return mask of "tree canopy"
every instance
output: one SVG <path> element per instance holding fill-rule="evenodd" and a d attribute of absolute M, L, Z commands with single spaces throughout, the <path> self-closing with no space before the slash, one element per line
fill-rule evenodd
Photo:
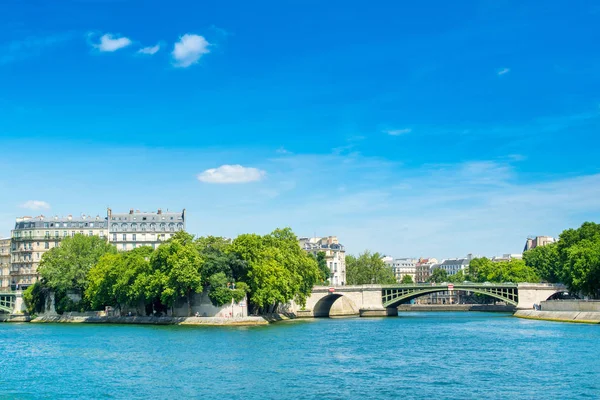
<path fill-rule="evenodd" d="M 572 291 L 596 298 L 600 297 L 600 225 L 592 222 L 586 222 L 576 229 L 567 229 L 560 234 L 559 239 L 556 243 L 528 250 L 524 254 L 525 263 L 536 270 L 543 279 L 549 282 L 562 282 Z"/>
<path fill-rule="evenodd" d="M 60 246 L 51 249 L 43 254 L 38 270 L 46 286 L 55 290 L 76 290 L 83 291 L 87 287 L 88 281 L 88 273 L 93 266 L 97 264 L 101 257 L 107 254 L 112 254 L 116 253 L 116 248 L 104 239 L 97 236 L 85 236 L 81 234 L 77 234 L 72 237 L 65 238 L 61 241 Z"/>
<path fill-rule="evenodd" d="M 391 267 L 382 260 L 382 256 L 378 253 L 372 253 L 365 251 L 357 257 L 350 255 L 346 256 L 346 280 L 349 285 L 376 284 L 392 284 L 397 282 Z"/>

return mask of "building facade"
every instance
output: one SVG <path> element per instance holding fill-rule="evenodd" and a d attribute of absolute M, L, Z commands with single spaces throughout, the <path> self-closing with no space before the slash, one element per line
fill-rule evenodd
<path fill-rule="evenodd" d="M 320 252 L 324 252 L 326 261 L 330 271 L 330 281 L 331 285 L 337 286 L 346 284 L 345 248 L 339 242 L 336 236 L 329 236 L 327 237 L 299 238 L 299 243 L 302 249 L 316 256 Z"/>
<path fill-rule="evenodd" d="M 544 246 L 555 242 L 556 240 L 555 238 L 548 236 L 538 236 L 534 238 L 527 238 L 525 246 L 523 251 L 525 252 L 526 251 L 535 248 L 535 247 Z"/>
<path fill-rule="evenodd" d="M 394 260 L 392 266 L 392 270 L 396 279 L 398 283 L 407 275 L 411 277 L 412 282 L 416 282 L 416 265 L 418 261 L 417 259 L 409 258 L 398 258 Z"/>
<path fill-rule="evenodd" d="M 447 275 L 453 275 L 460 271 L 461 271 L 465 274 L 468 273 L 468 269 L 471 259 L 471 255 L 466 258 L 453 259 L 449 259 L 443 260 L 442 264 L 436 264 L 433 268 L 440 268 L 446 271 Z"/>
<path fill-rule="evenodd" d="M 10 253 L 11 245 L 11 238 L 2 238 L 0 241 L 0 292 L 4 291 L 8 291 L 10 288 L 10 263 L 11 257 Z"/>
<path fill-rule="evenodd" d="M 37 217 L 27 217 L 16 218 L 15 228 L 11 231 L 10 262 L 9 280 L 12 289 L 24 289 L 37 281 L 38 277 L 37 269 L 44 253 L 55 247 L 57 247 L 62 239 L 80 234 L 88 236 L 98 236 L 106 239 L 108 232 L 108 227 L 106 218 L 98 216 L 93 217 L 85 215 L 74 217 L 70 215 L 66 217 L 46 217 L 42 215 Z"/>
<path fill-rule="evenodd" d="M 434 258 L 420 258 L 417 262 L 415 268 L 415 283 L 425 283 L 429 278 L 431 274 L 432 266 L 438 263 L 438 260 Z"/>
<path fill-rule="evenodd" d="M 109 208 L 107 214 L 109 225 L 108 237 L 110 243 L 114 244 L 119 251 L 126 251 L 143 246 L 148 246 L 156 248 L 163 242 L 171 238 L 177 232 L 185 230 L 185 224 L 186 214 L 185 209 L 180 212 L 172 212 L 168 211 L 164 212 L 160 209 L 156 212 L 141 212 L 137 210 L 130 209 L 129 213 L 115 213 Z"/>

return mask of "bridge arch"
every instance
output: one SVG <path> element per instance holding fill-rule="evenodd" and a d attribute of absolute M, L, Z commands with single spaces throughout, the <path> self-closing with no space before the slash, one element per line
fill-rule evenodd
<path fill-rule="evenodd" d="M 0 312 L 5 313 L 12 313 L 14 308 L 15 302 L 15 296 L 11 294 L 0 294 Z"/>
<path fill-rule="evenodd" d="M 427 287 L 417 287 L 402 289 L 383 289 L 383 306 L 387 308 L 394 308 L 405 302 L 409 301 L 415 298 L 425 295 L 438 292 L 445 292 L 449 291 L 448 286 L 431 286 Z M 456 291 L 470 292 L 485 295 L 505 302 L 514 306 L 518 306 L 518 292 L 516 287 L 497 288 L 495 287 L 467 287 L 455 286 L 453 290 Z"/>
<path fill-rule="evenodd" d="M 321 298 L 313 307 L 313 316 L 317 318 L 321 318 L 341 316 L 350 316 L 359 315 L 359 309 L 355 303 L 347 296 L 345 296 L 341 293 L 331 293 Z"/>

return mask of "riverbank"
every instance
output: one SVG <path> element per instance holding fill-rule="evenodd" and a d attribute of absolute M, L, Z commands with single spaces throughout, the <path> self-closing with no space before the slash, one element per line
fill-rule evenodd
<path fill-rule="evenodd" d="M 154 325 L 171 325 L 194 326 L 253 326 L 268 325 L 269 321 L 265 318 L 256 316 L 250 317 L 221 318 L 215 317 L 154 317 L 140 316 L 124 317 L 102 316 L 83 316 L 61 315 L 44 315 L 35 318 L 29 322 L 34 323 L 79 323 L 102 324 L 131 324 Z"/>
<path fill-rule="evenodd" d="M 0 322 L 30 322 L 32 318 L 28 315 L 22 314 L 4 314 L 0 313 Z"/>
<path fill-rule="evenodd" d="M 541 320 L 559 322 L 581 323 L 594 324 L 600 324 L 600 312 L 591 312 L 569 311 L 548 311 L 526 310 L 519 310 L 513 315 L 519 318 Z"/>
<path fill-rule="evenodd" d="M 469 311 L 492 312 L 514 312 L 516 307 L 508 305 L 494 305 L 472 304 L 437 305 L 433 304 L 429 305 L 425 304 L 421 304 L 409 305 L 405 304 L 398 306 L 398 311 L 403 312 L 416 312 L 433 311 L 437 312 L 439 311 L 446 312 Z"/>

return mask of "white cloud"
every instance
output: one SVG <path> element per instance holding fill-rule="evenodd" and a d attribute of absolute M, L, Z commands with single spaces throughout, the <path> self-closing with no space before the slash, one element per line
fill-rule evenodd
<path fill-rule="evenodd" d="M 290 154 L 292 153 L 283 147 L 281 147 L 276 150 L 277 155 L 278 154 L 282 154 L 284 155 L 288 154 Z"/>
<path fill-rule="evenodd" d="M 138 54 L 153 55 L 157 53 L 160 49 L 160 44 L 156 44 L 158 45 L 146 47 L 142 48 L 137 51 Z"/>
<path fill-rule="evenodd" d="M 172 56 L 174 60 L 174 66 L 179 67 L 186 68 L 198 62 L 201 56 L 210 52 L 208 48 L 210 45 L 203 36 L 192 34 L 186 34 L 181 36 L 179 42 L 175 43 L 174 48 L 172 52 Z"/>
<path fill-rule="evenodd" d="M 50 209 L 50 204 L 45 201 L 35 200 L 30 200 L 20 205 L 21 208 L 25 208 L 33 210 Z"/>
<path fill-rule="evenodd" d="M 108 33 L 100 37 L 100 43 L 92 45 L 102 52 L 113 52 L 120 49 L 124 48 L 132 44 L 132 42 L 129 38 L 125 37 L 120 37 L 117 35 L 115 35 Z"/>
<path fill-rule="evenodd" d="M 497 75 L 503 75 L 508 73 L 509 71 L 510 73 L 510 68 L 503 68 L 499 70 L 498 69 Z"/>
<path fill-rule="evenodd" d="M 413 130 L 409 128 L 403 128 L 405 129 L 401 129 L 385 130 L 384 132 L 392 136 L 397 136 L 409 133 Z"/>
<path fill-rule="evenodd" d="M 207 169 L 198 175 L 198 180 L 205 183 L 220 183 L 224 184 L 231 183 L 245 183 L 259 181 L 266 175 L 265 171 L 256 168 L 248 167 L 244 167 L 240 165 L 223 165 L 217 168 Z"/>

